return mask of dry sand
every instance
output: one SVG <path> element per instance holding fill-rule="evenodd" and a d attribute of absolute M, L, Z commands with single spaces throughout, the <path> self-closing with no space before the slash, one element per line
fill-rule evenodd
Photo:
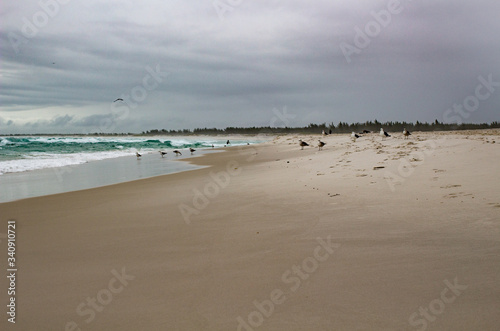
<path fill-rule="evenodd" d="M 352 142 L 349 135 L 311 136 L 282 136 L 269 143 L 241 148 L 228 148 L 226 152 L 191 159 L 198 164 L 211 165 L 207 168 L 99 188 L 0 204 L 2 268 L 6 271 L 7 247 L 7 221 L 15 218 L 17 235 L 16 330 L 299 330 L 497 330 L 500 323 L 500 188 L 499 184 L 500 130 L 451 133 L 415 133 L 406 141 L 397 133 L 384 141 L 376 132 Z M 7 277 L 1 277 L 0 289 L 3 312 L 1 328 L 15 329 L 7 320 Z M 328 143 L 321 152 L 315 147 L 298 148 L 298 138 L 315 145 L 318 138 Z"/>

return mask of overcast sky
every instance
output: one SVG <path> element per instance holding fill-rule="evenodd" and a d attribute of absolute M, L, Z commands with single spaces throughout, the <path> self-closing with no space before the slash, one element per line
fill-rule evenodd
<path fill-rule="evenodd" d="M 367 120 L 398 121 L 490 122 L 500 120 L 500 2 L 496 0 L 400 0 L 275 1 L 269 0 L 155 0 L 137 1 L 115 0 L 2 0 L 0 7 L 1 41 L 0 133 L 39 133 L 138 132 L 151 129 L 242 126 L 300 126 L 314 123 L 363 122 Z"/>

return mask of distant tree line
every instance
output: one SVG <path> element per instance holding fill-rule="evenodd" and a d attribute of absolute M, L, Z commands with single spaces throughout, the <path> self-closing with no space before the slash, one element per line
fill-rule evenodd
<path fill-rule="evenodd" d="M 82 136 L 137 136 L 172 135 L 218 135 L 239 134 L 246 135 L 269 134 L 286 134 L 291 133 L 314 134 L 319 134 L 323 132 L 330 133 L 341 133 L 362 132 L 363 130 L 374 131 L 379 131 L 381 127 L 388 132 L 394 132 L 401 131 L 405 128 L 410 131 L 438 131 L 471 130 L 500 128 L 500 123 L 496 121 L 489 123 L 474 124 L 470 123 L 454 124 L 448 124 L 440 122 L 437 119 L 431 123 L 417 121 L 416 123 L 392 121 L 382 123 L 377 120 L 362 123 L 358 122 L 354 123 L 340 122 L 335 125 L 332 121 L 329 125 L 328 123 L 316 124 L 312 123 L 303 127 L 226 127 L 225 129 L 209 128 L 182 129 L 178 130 L 154 129 L 140 133 L 99 133 L 99 132 L 84 134 L 11 134 L 6 136 L 55 136 L 59 135 L 63 136 L 67 135 Z"/>
<path fill-rule="evenodd" d="M 225 129 L 209 128 L 196 128 L 193 130 L 186 129 L 180 130 L 156 130 L 142 131 L 142 135 L 211 135 L 242 134 L 255 135 L 260 133 L 277 134 L 297 133 L 312 134 L 316 134 L 324 132 L 329 133 L 341 133 L 362 132 L 363 130 L 378 131 L 382 128 L 386 131 L 390 132 L 401 131 L 405 128 L 410 131 L 444 131 L 485 129 L 500 128 L 500 123 L 496 121 L 490 123 L 472 124 L 473 123 L 451 124 L 442 123 L 437 120 L 431 123 L 417 121 L 416 123 L 392 121 L 382 123 L 376 120 L 372 121 L 367 121 L 363 123 L 358 122 L 354 123 L 340 122 L 336 125 L 333 122 L 329 124 L 324 123 L 320 124 L 316 124 L 312 123 L 307 126 L 301 127 L 226 127 Z"/>

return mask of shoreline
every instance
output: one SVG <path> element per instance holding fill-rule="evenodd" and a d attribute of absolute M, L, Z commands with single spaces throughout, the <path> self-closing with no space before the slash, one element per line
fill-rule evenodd
<path fill-rule="evenodd" d="M 61 167 L 38 169 L 29 171 L 3 174 L 0 181 L 4 185 L 9 186 L 11 190 L 6 190 L 0 193 L 0 204 L 20 200 L 56 194 L 60 194 L 124 183 L 176 173 L 195 170 L 197 166 L 189 162 L 182 164 L 176 164 L 176 161 L 185 160 L 186 156 L 179 159 L 159 159 L 161 163 L 153 164 L 157 158 L 155 153 L 145 154 L 140 161 L 145 169 L 141 171 L 142 168 L 135 169 L 130 166 L 124 166 L 123 162 L 131 163 L 135 161 L 135 156 L 122 156 L 114 158 L 86 162 L 86 163 Z M 211 149 L 206 151 L 200 150 L 198 155 L 189 156 L 193 159 L 216 151 Z M 107 173 L 107 177 L 95 176 L 103 172 Z M 118 170 L 121 174 L 115 173 Z"/>
<path fill-rule="evenodd" d="M 173 157 L 171 151 L 177 148 L 175 146 L 168 148 L 170 152 L 159 160 L 155 160 L 156 152 L 144 151 L 143 156 L 138 162 L 134 162 L 136 158 L 132 154 L 110 157 L 62 166 L 53 167 L 53 166 L 25 171 L 8 172 L 0 175 L 0 183 L 3 189 L 0 193 L 0 204 L 21 199 L 99 187 L 146 178 L 195 169 L 196 165 L 189 163 L 171 163 L 175 160 L 195 157 L 209 153 L 213 153 L 223 147 L 220 140 L 205 140 L 220 146 L 215 148 L 198 148 L 194 155 L 189 155 L 189 151 L 178 157 Z M 240 136 L 226 136 L 224 140 L 229 139 L 238 146 L 242 143 Z M 264 141 L 261 136 L 247 141 L 253 144 Z M 151 137 L 147 139 L 154 139 L 160 137 Z M 184 139 L 182 136 L 174 139 Z M 127 137 L 114 137 L 118 139 Z M 102 173 L 106 173 L 105 178 Z M 30 159 L 22 159 L 25 161 Z"/>
<path fill-rule="evenodd" d="M 279 330 L 327 329 L 414 330 L 426 323 L 436 329 L 494 329 L 499 322 L 497 294 L 500 290 L 500 192 L 497 184 L 500 134 L 483 131 L 469 136 L 444 133 L 418 133 L 409 140 L 398 138 L 382 141 L 377 133 L 354 142 L 347 136 L 287 135 L 262 144 L 229 148 L 224 152 L 188 159 L 204 168 L 85 190 L 27 199 L 1 204 L 1 229 L 7 229 L 8 219 L 15 219 L 18 227 L 16 247 L 19 260 L 17 306 L 19 327 L 26 329 L 134 330 L 139 329 L 220 330 L 254 329 Z M 328 143 L 321 152 L 315 146 L 299 150 L 298 138 L 313 144 L 318 138 Z M 446 302 L 436 304 L 444 288 L 448 288 Z M 431 322 L 418 312 L 424 307 L 434 318 Z M 0 282 L 0 288 L 9 288 L 5 276 Z M 6 252 L 6 240 L 2 240 L 0 247 Z"/>

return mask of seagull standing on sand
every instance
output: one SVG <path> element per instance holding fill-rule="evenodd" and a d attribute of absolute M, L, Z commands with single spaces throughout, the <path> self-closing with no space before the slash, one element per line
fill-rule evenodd
<path fill-rule="evenodd" d="M 301 147 L 301 149 L 302 151 L 305 146 L 309 146 L 309 144 L 301 140 L 299 140 L 299 144 Z"/>
<path fill-rule="evenodd" d="M 318 150 L 322 150 L 323 146 L 327 144 L 326 143 L 321 141 L 322 140 L 318 140 Z"/>
<path fill-rule="evenodd" d="M 176 156 L 181 155 L 183 154 L 179 151 L 178 150 L 174 150 L 173 153 L 175 153 Z"/>
<path fill-rule="evenodd" d="M 167 154 L 167 152 L 161 151 L 160 151 L 158 152 L 160 153 L 162 158 L 165 157 L 163 156 Z"/>
<path fill-rule="evenodd" d="M 352 132 L 351 135 L 351 139 L 354 141 L 356 141 L 356 139 L 362 137 L 354 132 Z"/>
<path fill-rule="evenodd" d="M 386 132 L 385 132 L 383 128 L 381 128 L 380 133 L 380 135 L 383 137 L 381 138 L 390 137 L 392 136 L 390 135 Z"/>
<path fill-rule="evenodd" d="M 405 129 L 404 127 L 403 134 L 406 140 L 407 138 L 408 140 L 409 135 L 411 135 L 411 132 L 407 130 L 406 131 L 406 127 Z"/>
<path fill-rule="evenodd" d="M 196 151 L 196 150 L 192 148 L 189 148 L 189 149 L 191 153 L 192 154 L 194 154 L 192 153 Z"/>
<path fill-rule="evenodd" d="M 136 157 L 139 159 L 142 155 L 137 152 L 136 153 Z"/>

